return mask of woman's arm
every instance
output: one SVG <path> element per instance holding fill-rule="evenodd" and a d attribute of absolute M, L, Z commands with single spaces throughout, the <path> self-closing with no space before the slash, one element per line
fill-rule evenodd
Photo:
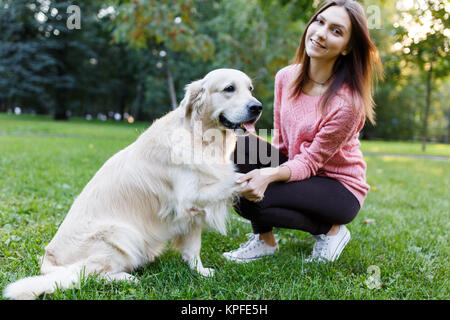
<path fill-rule="evenodd" d="M 264 168 L 260 169 L 263 176 L 267 175 L 268 178 L 270 183 L 273 182 L 278 182 L 287 181 L 290 179 L 291 173 L 290 169 L 286 166 L 280 165 L 279 167 L 273 168 Z"/>
<path fill-rule="evenodd" d="M 278 71 L 275 77 L 274 94 L 274 106 L 273 104 L 274 112 L 274 134 L 272 138 L 271 144 L 282 152 L 287 154 L 287 149 L 281 135 L 280 118 L 280 114 L 282 95 L 282 90 L 284 79 L 284 68 L 283 70 Z"/>

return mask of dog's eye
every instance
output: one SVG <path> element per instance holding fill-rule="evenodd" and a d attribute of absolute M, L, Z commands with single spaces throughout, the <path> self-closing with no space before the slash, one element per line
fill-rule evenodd
<path fill-rule="evenodd" d="M 224 89 L 225 92 L 233 92 L 235 91 L 235 87 L 232 85 L 229 86 Z"/>
<path fill-rule="evenodd" d="M 249 88 L 250 91 L 253 91 L 254 88 L 251 86 Z"/>

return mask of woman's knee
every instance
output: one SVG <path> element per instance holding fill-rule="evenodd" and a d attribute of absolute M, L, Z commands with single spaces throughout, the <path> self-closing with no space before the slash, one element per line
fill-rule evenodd
<path fill-rule="evenodd" d="M 356 217 L 359 211 L 359 209 L 357 210 L 349 210 L 343 213 L 341 211 L 341 213 L 337 218 L 336 216 L 336 221 L 332 222 L 334 223 L 332 224 L 343 225 L 347 224 L 353 221 Z"/>
<path fill-rule="evenodd" d="M 241 196 L 236 204 L 233 206 L 236 212 L 241 216 L 249 220 L 254 220 L 257 216 L 258 218 L 258 213 L 260 212 L 261 208 L 258 203 L 252 202 Z"/>

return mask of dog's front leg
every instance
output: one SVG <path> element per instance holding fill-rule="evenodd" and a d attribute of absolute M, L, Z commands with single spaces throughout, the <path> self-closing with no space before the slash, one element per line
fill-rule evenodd
<path fill-rule="evenodd" d="M 214 269 L 210 268 L 204 268 L 201 261 L 200 257 L 201 239 L 201 228 L 195 226 L 188 234 L 176 237 L 173 242 L 173 246 L 180 251 L 181 254 L 184 261 L 188 263 L 189 267 L 193 270 L 195 270 L 203 276 L 214 276 Z"/>
<path fill-rule="evenodd" d="M 204 186 L 199 189 L 196 197 L 196 201 L 200 206 L 208 204 L 208 203 L 222 201 L 230 198 L 233 193 L 241 189 L 240 185 L 234 182 L 233 183 L 227 182 L 222 182 L 220 183 L 216 183 Z"/>

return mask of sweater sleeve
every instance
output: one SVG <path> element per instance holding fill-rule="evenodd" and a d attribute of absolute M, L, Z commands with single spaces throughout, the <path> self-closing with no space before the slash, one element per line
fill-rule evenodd
<path fill-rule="evenodd" d="M 271 142 L 273 146 L 277 148 L 282 152 L 287 155 L 288 153 L 287 147 L 285 143 L 282 138 L 281 132 L 280 121 L 280 113 L 282 97 L 283 77 L 283 73 L 282 75 L 283 70 L 279 70 L 275 76 L 274 101 L 274 135 Z"/>
<path fill-rule="evenodd" d="M 320 125 L 317 133 L 311 142 L 305 142 L 300 145 L 299 153 L 295 155 L 292 159 L 282 164 L 281 166 L 287 166 L 291 172 L 291 177 L 285 182 L 297 181 L 306 179 L 317 174 L 318 170 L 323 167 L 326 162 L 337 153 L 346 142 L 359 130 L 362 118 L 354 113 L 353 108 L 342 102 L 337 108 L 333 108 L 322 121 Z"/>

